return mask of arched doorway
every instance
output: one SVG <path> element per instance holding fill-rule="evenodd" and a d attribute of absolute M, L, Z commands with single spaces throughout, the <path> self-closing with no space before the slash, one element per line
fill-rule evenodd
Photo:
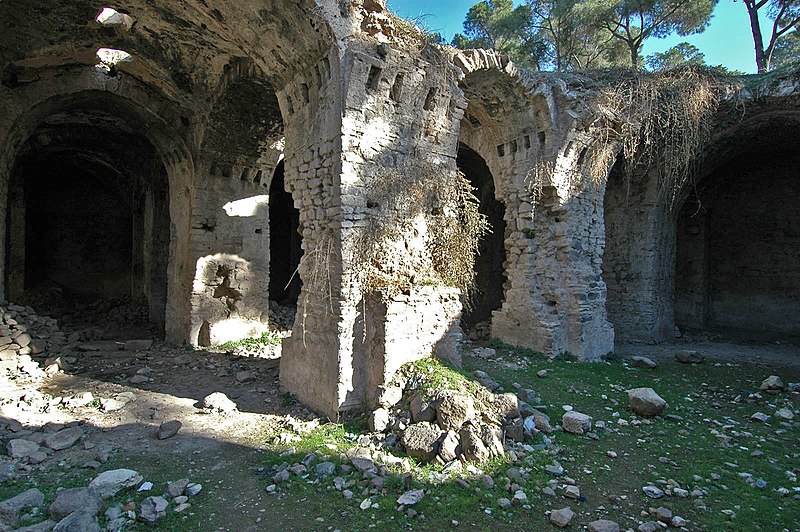
<path fill-rule="evenodd" d="M 58 317 L 67 317 L 78 322 L 106 319 L 111 309 L 126 307 L 122 313 L 130 326 L 149 322 L 158 324 L 162 333 L 166 317 L 167 277 L 170 235 L 169 188 L 166 168 L 149 140 L 129 127 L 123 118 L 102 111 L 86 97 L 47 117 L 32 131 L 15 160 L 10 180 L 7 216 L 6 284 L 9 300 L 47 309 Z"/>
<path fill-rule="evenodd" d="M 299 231 L 299 212 L 294 206 L 291 194 L 285 190 L 284 162 L 280 161 L 276 168 L 270 185 L 269 196 L 270 259 L 269 299 L 282 306 L 296 306 L 302 285 L 298 270 L 303 251 L 301 245 L 301 235 Z"/>
<path fill-rule="evenodd" d="M 504 298 L 504 286 L 507 281 L 505 270 L 506 253 L 505 248 L 506 225 L 504 220 L 505 210 L 504 204 L 496 199 L 494 182 L 491 172 L 484 159 L 476 152 L 464 144 L 458 143 L 457 165 L 459 169 L 470 182 L 479 203 L 479 212 L 487 217 L 489 230 L 480 241 L 478 254 L 475 264 L 475 288 L 471 298 L 466 302 L 461 321 L 462 328 L 478 337 L 489 337 L 491 333 L 491 324 L 492 312 L 501 308 Z"/>

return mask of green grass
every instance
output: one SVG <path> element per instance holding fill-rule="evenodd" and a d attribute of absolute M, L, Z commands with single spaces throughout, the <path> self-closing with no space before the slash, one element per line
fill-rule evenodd
<path fill-rule="evenodd" d="M 272 346 L 280 345 L 283 339 L 273 331 L 266 331 L 257 337 L 251 337 L 233 341 L 231 341 L 221 344 L 218 348 L 225 350 L 233 350 L 237 348 L 243 348 L 249 350 L 256 350 Z"/>
<path fill-rule="evenodd" d="M 438 390 L 477 386 L 469 377 L 476 368 L 487 372 L 508 391 L 516 384 L 536 391 L 556 427 L 567 405 L 594 418 L 598 440 L 555 431 L 550 449 L 514 459 L 500 459 L 480 466 L 481 472 L 493 476 L 496 485 L 488 489 L 479 474 L 462 473 L 466 486 L 442 474 L 442 466 L 411 463 L 410 475 L 388 467 L 383 487 L 377 490 L 361 471 L 342 471 L 347 452 L 358 445 L 358 437 L 366 430 L 364 419 L 324 424 L 281 445 L 279 436 L 289 428 L 254 433 L 250 447 L 234 446 L 214 457 L 197 454 L 161 456 L 141 454 L 115 457 L 103 468 L 130 467 L 156 485 L 151 493 L 126 492 L 107 504 L 142 501 L 146 496 L 162 494 L 166 481 L 186 477 L 205 485 L 192 508 L 183 514 L 170 513 L 154 527 L 136 524 L 130 530 L 268 529 L 303 530 L 451 530 L 455 520 L 463 530 L 550 530 L 545 511 L 570 506 L 577 514 L 570 529 L 578 530 L 594 519 L 609 518 L 634 531 L 644 519 L 639 513 L 662 505 L 688 520 L 690 530 L 796 530 L 800 521 L 800 504 L 790 496 L 780 496 L 776 487 L 794 488 L 786 473 L 799 467 L 800 427 L 781 425 L 773 418 L 765 424 L 749 421 L 756 410 L 770 414 L 788 402 L 787 394 L 767 395 L 748 404 L 748 395 L 757 391 L 761 380 L 774 372 L 786 382 L 800 380 L 798 369 L 762 369 L 747 365 L 685 365 L 663 360 L 655 370 L 636 369 L 627 364 L 628 353 L 595 364 L 548 359 L 529 351 L 490 341 L 499 354 L 491 361 L 464 356 L 464 370 L 457 371 L 431 359 L 414 362 L 414 368 L 422 377 L 423 389 Z M 47 472 L 0 486 L 0 498 L 10 497 L 33 485 L 41 486 L 50 503 L 57 487 L 86 485 L 96 471 L 54 468 Z M 661 418 L 637 425 L 627 407 L 627 388 L 650 386 L 668 402 L 668 412 L 680 418 Z M 565 500 L 558 485 L 554 499 L 541 493 L 551 478 L 543 468 L 556 459 L 580 488 L 584 501 Z M 300 462 L 311 451 L 318 457 L 307 473 L 293 476 L 273 493 L 265 492 L 275 467 Z M 671 479 L 689 491 L 698 488 L 708 492 L 702 499 L 668 496 L 658 500 L 648 499 L 640 489 L 649 483 L 663 487 Z M 348 500 L 333 485 L 333 478 L 317 479 L 313 466 L 324 459 L 332 461 L 354 496 Z M 396 500 L 405 490 L 425 488 L 425 498 L 413 509 L 421 515 L 413 517 L 397 511 Z M 512 482 L 528 495 L 529 507 L 499 508 L 497 499 L 513 497 Z M 766 489 L 758 489 L 739 476 L 744 471 L 767 481 Z M 378 507 L 362 511 L 358 505 L 367 497 Z M 755 449 L 764 452 L 762 459 L 749 456 Z M 549 369 L 546 379 L 536 376 L 541 369 Z M 525 358 L 524 369 L 513 363 Z M 512 466 L 520 473 L 510 479 Z M 617 458 L 609 458 L 608 451 L 617 452 Z M 606 428 L 597 427 L 598 420 L 606 423 Z"/>

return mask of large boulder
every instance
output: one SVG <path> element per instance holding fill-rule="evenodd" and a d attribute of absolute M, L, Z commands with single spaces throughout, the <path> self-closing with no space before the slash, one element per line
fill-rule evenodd
<path fill-rule="evenodd" d="M 652 388 L 643 387 L 634 389 L 628 390 L 629 404 L 630 409 L 637 415 L 649 417 L 662 415 L 666 406 L 666 401 L 657 394 Z"/>
<path fill-rule="evenodd" d="M 55 450 L 63 450 L 72 447 L 83 435 L 83 430 L 79 427 L 70 427 L 48 435 L 44 438 L 44 444 L 49 448 Z"/>
<path fill-rule="evenodd" d="M 58 522 L 53 529 L 53 532 L 100 532 L 100 528 L 94 514 L 90 512 L 82 510 L 77 510 Z"/>
<path fill-rule="evenodd" d="M 467 424 L 459 432 L 463 454 L 468 460 L 480 463 L 488 461 L 492 455 L 490 451 L 486 446 L 483 440 L 480 428 L 472 424 Z"/>
<path fill-rule="evenodd" d="M 4 501 L 0 502 L 0 529 L 5 530 L 4 525 L 13 529 L 17 527 L 21 513 L 27 509 L 39 506 L 44 503 L 44 494 L 39 490 L 35 488 L 31 488 L 20 494 Z"/>
<path fill-rule="evenodd" d="M 406 428 L 402 435 L 401 442 L 408 455 L 422 462 L 428 462 L 433 460 L 437 455 L 439 448 L 439 443 L 444 433 L 438 426 L 428 422 L 421 422 L 410 425 Z"/>

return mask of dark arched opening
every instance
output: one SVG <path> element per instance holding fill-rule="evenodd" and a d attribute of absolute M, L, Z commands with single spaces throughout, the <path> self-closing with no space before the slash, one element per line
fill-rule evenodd
<path fill-rule="evenodd" d="M 457 157 L 457 166 L 470 182 L 479 201 L 479 212 L 487 217 L 490 231 L 481 239 L 475 265 L 475 289 L 462 314 L 461 324 L 463 329 L 483 338 L 490 336 L 490 327 L 493 311 L 500 309 L 504 299 L 504 286 L 507 280 L 505 269 L 506 254 L 505 247 L 505 205 L 496 199 L 494 181 L 490 170 L 484 159 L 476 152 L 464 144 L 459 142 Z"/>
<path fill-rule="evenodd" d="M 77 324 L 115 319 L 128 330 L 149 322 L 158 324 L 163 333 L 167 292 L 167 266 L 169 258 L 169 196 L 166 170 L 149 140 L 123 129 L 72 122 L 66 113 L 42 125 L 31 135 L 17 159 L 10 180 L 7 216 L 7 265 L 5 282 L 10 300 L 44 309 L 48 313 Z"/>
<path fill-rule="evenodd" d="M 783 341 L 800 342 L 800 239 L 800 210 L 796 207 L 800 194 L 800 155 L 796 151 L 797 134 L 786 129 L 782 134 L 777 121 L 770 126 L 772 142 L 755 147 L 733 149 L 723 164 L 708 172 L 692 191 L 679 213 L 677 223 L 675 316 L 677 326 L 691 333 L 710 330 L 732 340 Z M 760 131 L 753 139 L 768 137 L 766 131 Z"/>
<path fill-rule="evenodd" d="M 276 167 L 270 186 L 269 197 L 270 262 L 269 299 L 283 306 L 296 306 L 302 285 L 298 270 L 302 255 L 301 238 L 299 227 L 299 212 L 294 206 L 292 196 L 285 190 L 284 167 L 284 162 L 282 159 Z"/>

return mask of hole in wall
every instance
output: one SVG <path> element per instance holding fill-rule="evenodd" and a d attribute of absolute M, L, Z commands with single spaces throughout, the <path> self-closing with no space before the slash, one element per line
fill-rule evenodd
<path fill-rule="evenodd" d="M 285 306 L 290 305 L 296 305 L 302 286 L 302 282 L 297 271 L 303 253 L 301 244 L 302 240 L 299 224 L 299 212 L 294 206 L 292 196 L 285 189 L 285 166 L 282 159 L 278 164 L 273 175 L 269 191 L 270 254 L 270 262 L 269 299 Z"/>

